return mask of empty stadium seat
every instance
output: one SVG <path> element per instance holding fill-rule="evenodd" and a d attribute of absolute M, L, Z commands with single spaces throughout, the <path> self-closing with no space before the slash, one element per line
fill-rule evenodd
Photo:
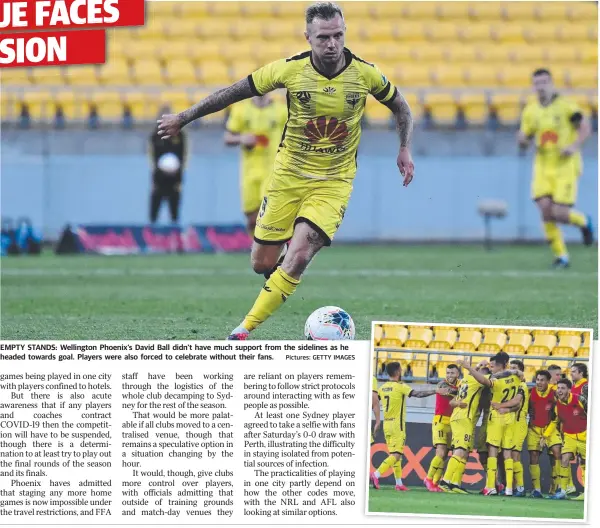
<path fill-rule="evenodd" d="M 20 99 L 27 107 L 31 119 L 40 122 L 48 122 L 54 117 L 54 107 L 51 92 L 45 91 L 31 91 L 23 94 Z"/>
<path fill-rule="evenodd" d="M 99 117 L 101 121 L 106 120 L 118 120 L 122 119 L 124 111 L 123 101 L 123 97 L 119 92 L 106 91 L 101 92 L 95 92 L 87 99 L 86 104 L 88 112 L 93 105 L 96 109 Z"/>
<path fill-rule="evenodd" d="M 491 107 L 495 110 L 500 121 L 504 123 L 519 121 L 523 105 L 521 96 L 518 94 L 501 94 L 492 94 L 491 101 Z"/>
<path fill-rule="evenodd" d="M 598 7 L 596 2 L 586 1 L 579 1 L 575 2 L 569 2 L 562 5 L 566 5 L 566 18 L 573 21 L 584 21 L 597 20 L 598 14 Z"/>
<path fill-rule="evenodd" d="M 208 85 L 224 85 L 229 83 L 229 69 L 222 61 L 205 61 L 200 64 L 199 69 L 199 76 L 203 84 Z"/>
<path fill-rule="evenodd" d="M 231 83 L 236 82 L 246 77 L 253 72 L 259 67 L 259 62 L 252 60 L 247 60 L 245 61 L 237 61 L 232 63 L 230 67 L 230 72 L 229 79 Z"/>
<path fill-rule="evenodd" d="M 381 340 L 383 336 L 383 326 L 378 324 L 375 324 L 373 330 L 373 339 L 375 347 L 379 346 Z"/>
<path fill-rule="evenodd" d="M 25 86 L 31 83 L 31 68 L 9 68 L 7 69 L 3 69 L 0 73 L 0 81 L 2 85 L 9 86 Z"/>
<path fill-rule="evenodd" d="M 483 341 L 480 345 L 477 350 L 481 352 L 497 353 L 502 350 L 505 345 L 507 341 L 507 336 L 505 332 L 501 330 L 485 330 L 484 333 L 484 337 Z"/>
<path fill-rule="evenodd" d="M 175 4 L 174 11 L 181 19 L 195 19 L 208 18 L 212 15 L 211 10 L 213 3 L 211 2 L 200 1 L 184 2 L 177 1 Z"/>
<path fill-rule="evenodd" d="M 438 19 L 445 20 L 464 20 L 469 18 L 469 2 L 451 1 L 448 2 L 438 2 L 437 5 L 436 15 Z"/>
<path fill-rule="evenodd" d="M 590 347 L 590 340 L 591 340 L 589 332 L 584 332 L 583 335 L 583 341 L 577 352 L 577 356 L 580 357 L 589 357 Z"/>
<path fill-rule="evenodd" d="M 536 2 L 503 2 L 501 10 L 501 16 L 506 20 L 513 21 L 532 20 L 536 18 L 537 4 Z"/>
<path fill-rule="evenodd" d="M 506 332 L 509 334 L 508 343 L 504 347 L 503 351 L 509 354 L 525 354 L 527 351 L 533 340 L 533 336 L 529 332 L 523 331 L 513 331 L 511 332 Z"/>
<path fill-rule="evenodd" d="M 557 336 L 553 334 L 549 333 L 539 333 L 539 330 L 538 333 L 534 332 L 534 341 L 530 346 L 528 350 L 528 355 L 549 356 L 557 343 Z"/>
<path fill-rule="evenodd" d="M 155 40 L 132 40 L 125 42 L 120 55 L 130 60 L 130 61 L 154 59 L 159 52 L 159 48 L 168 48 L 171 46 L 159 46 Z"/>
<path fill-rule="evenodd" d="M 176 86 L 183 86 L 187 85 L 191 86 L 197 84 L 198 80 L 195 66 L 192 62 L 186 59 L 175 59 L 167 63 L 166 70 L 166 77 L 168 84 Z"/>
<path fill-rule="evenodd" d="M 581 334 L 576 332 L 563 332 L 558 332 L 559 339 L 557 344 L 552 351 L 552 356 L 575 356 L 582 343 Z"/>
<path fill-rule="evenodd" d="M 433 338 L 430 343 L 429 348 L 434 349 L 447 350 L 451 350 L 457 340 L 458 334 L 455 328 L 451 327 L 433 327 L 434 333 Z"/>
<path fill-rule="evenodd" d="M 456 118 L 456 105 L 454 97 L 451 93 L 429 93 L 425 95 L 424 102 L 424 108 L 430 111 L 433 119 L 436 123 L 453 123 Z"/>
<path fill-rule="evenodd" d="M 406 348 L 423 349 L 428 347 L 433 337 L 433 332 L 431 328 L 417 327 L 409 327 L 409 337 L 403 346 Z"/>
<path fill-rule="evenodd" d="M 458 331 L 459 336 L 454 346 L 454 349 L 472 352 L 476 350 L 479 346 L 481 342 L 482 338 L 482 334 L 479 330 L 473 329 L 462 329 L 461 327 Z"/>
<path fill-rule="evenodd" d="M 153 59 L 141 59 L 135 61 L 133 68 L 133 72 L 132 76 L 135 83 L 139 85 L 152 85 L 163 84 L 164 82 L 163 74 L 161 66 L 159 62 Z"/>
<path fill-rule="evenodd" d="M 123 59 L 121 60 L 113 60 L 99 67 L 98 72 L 98 77 L 102 85 L 111 86 L 127 85 L 131 83 L 130 74 L 130 69 L 128 63 Z"/>
<path fill-rule="evenodd" d="M 457 104 L 462 110 L 468 122 L 472 124 L 482 124 L 488 119 L 488 106 L 486 96 L 482 93 L 463 93 L 458 96 Z"/>
<path fill-rule="evenodd" d="M 64 86 L 66 83 L 64 68 L 60 67 L 44 67 L 42 68 L 32 68 L 30 74 L 33 84 L 40 86 Z"/>
<path fill-rule="evenodd" d="M 383 325 L 383 336 L 381 339 L 380 346 L 383 347 L 398 347 L 398 348 L 403 346 L 408 336 L 408 330 L 406 327 L 399 325 Z"/>

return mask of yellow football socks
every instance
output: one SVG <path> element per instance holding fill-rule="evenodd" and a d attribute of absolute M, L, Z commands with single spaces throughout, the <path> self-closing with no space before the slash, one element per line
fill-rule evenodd
<path fill-rule="evenodd" d="M 569 484 L 569 479 L 570 467 L 562 467 L 561 465 L 560 470 L 560 489 L 564 490 L 565 492 Z"/>
<path fill-rule="evenodd" d="M 487 464 L 487 473 L 486 488 L 491 489 L 495 488 L 496 484 L 496 480 L 497 466 L 498 462 L 496 457 L 489 456 Z"/>
<path fill-rule="evenodd" d="M 452 479 L 450 482 L 458 486 L 461 486 L 462 480 L 466 467 L 466 460 L 461 458 L 458 458 L 459 463 L 456 469 Z"/>
<path fill-rule="evenodd" d="M 561 463 L 560 459 L 556 459 L 554 465 L 553 475 L 554 491 L 555 491 L 559 489 L 561 485 Z"/>
<path fill-rule="evenodd" d="M 555 223 L 547 222 L 544 225 L 544 229 L 547 241 L 549 242 L 551 250 L 556 257 L 561 257 L 567 255 L 567 249 L 560 229 Z"/>
<path fill-rule="evenodd" d="M 444 472 L 444 468 L 442 467 L 436 471 L 436 472 L 433 478 L 433 483 L 437 485 L 440 481 L 442 478 Z"/>
<path fill-rule="evenodd" d="M 444 476 L 443 480 L 446 482 L 451 482 L 454 477 L 454 475 L 459 464 L 459 460 L 456 456 L 452 456 L 449 461 Z"/>
<path fill-rule="evenodd" d="M 393 468 L 394 476 L 397 482 L 401 481 L 402 475 L 402 466 L 401 459 L 399 459 L 393 466 Z"/>
<path fill-rule="evenodd" d="M 398 463 L 399 463 L 393 455 L 391 455 L 387 457 L 377 469 L 376 474 L 378 473 L 379 474 L 378 478 L 385 473 L 391 468 L 395 466 L 397 462 Z"/>
<path fill-rule="evenodd" d="M 581 478 L 583 485 L 584 489 L 585 487 L 585 470 L 586 466 L 585 465 L 581 465 Z"/>
<path fill-rule="evenodd" d="M 443 470 L 444 464 L 444 459 L 436 455 L 433 459 L 430 465 L 428 472 L 428 478 L 435 481 L 435 477 L 439 470 L 440 474 Z"/>
<path fill-rule="evenodd" d="M 264 285 L 255 303 L 241 325 L 249 331 L 252 331 L 272 315 L 295 291 L 300 281 L 289 276 L 279 266 Z"/>
<path fill-rule="evenodd" d="M 506 486 L 509 490 L 513 488 L 514 480 L 514 462 L 512 458 L 504 459 L 504 463 L 506 482 Z"/>
<path fill-rule="evenodd" d="M 530 472 L 532 481 L 533 489 L 541 491 L 541 470 L 539 464 L 530 464 L 529 469 L 530 467 Z"/>
<path fill-rule="evenodd" d="M 570 224 L 581 228 L 581 227 L 585 227 L 587 224 L 587 220 L 586 216 L 582 213 L 578 211 L 574 210 L 571 210 L 569 214 L 569 222 Z"/>
<path fill-rule="evenodd" d="M 524 483 L 523 468 L 521 461 L 514 461 L 513 468 L 514 478 L 515 484 L 518 489 L 524 487 Z"/>
<path fill-rule="evenodd" d="M 568 470 L 568 486 L 569 488 L 573 488 L 574 486 L 572 474 L 571 466 L 569 463 Z"/>

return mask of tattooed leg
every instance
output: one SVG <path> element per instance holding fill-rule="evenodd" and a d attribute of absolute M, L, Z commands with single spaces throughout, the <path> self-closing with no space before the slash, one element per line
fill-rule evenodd
<path fill-rule="evenodd" d="M 325 236 L 307 223 L 303 222 L 299 222 L 295 228 L 291 243 L 284 260 L 282 264 L 282 268 L 287 274 L 295 279 L 299 279 L 311 261 L 317 253 L 327 242 Z"/>

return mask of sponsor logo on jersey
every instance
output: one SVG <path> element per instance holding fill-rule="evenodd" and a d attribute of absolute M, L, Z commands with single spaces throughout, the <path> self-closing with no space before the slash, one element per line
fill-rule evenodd
<path fill-rule="evenodd" d="M 311 144 L 317 143 L 323 140 L 327 140 L 338 147 L 344 142 L 348 135 L 348 130 L 345 122 L 339 122 L 337 118 L 332 117 L 328 120 L 326 116 L 321 116 L 316 119 L 316 121 L 310 120 L 305 127 L 304 132 L 307 138 Z"/>
<path fill-rule="evenodd" d="M 335 87 L 325 87 L 324 89 L 323 87 L 323 92 L 329 95 L 331 95 L 335 94 L 336 90 Z"/>
<path fill-rule="evenodd" d="M 301 103 L 305 105 L 309 103 L 311 99 L 311 94 L 307 91 L 299 91 L 294 94 L 295 96 L 299 101 Z"/>
<path fill-rule="evenodd" d="M 361 94 L 354 92 L 350 92 L 346 94 L 345 99 L 348 104 L 354 108 L 361 98 Z"/>
<path fill-rule="evenodd" d="M 540 142 L 541 146 L 543 146 L 549 143 L 554 144 L 558 143 L 558 135 L 556 132 L 552 131 L 547 131 L 543 132 L 540 138 Z"/>

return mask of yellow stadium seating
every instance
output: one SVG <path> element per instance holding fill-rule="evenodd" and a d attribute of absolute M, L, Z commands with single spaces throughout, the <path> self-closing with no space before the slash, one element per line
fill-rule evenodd
<path fill-rule="evenodd" d="M 501 10 L 502 16 L 504 19 L 512 21 L 531 20 L 536 19 L 537 3 L 535 2 L 503 2 Z"/>
<path fill-rule="evenodd" d="M 245 19 L 240 19 L 232 22 L 230 26 L 229 26 L 232 37 L 237 40 L 241 40 L 256 41 L 261 39 L 263 35 L 264 24 L 261 20 Z"/>
<path fill-rule="evenodd" d="M 163 48 L 163 46 L 159 46 L 155 40 L 134 40 L 125 42 L 120 55 L 132 61 L 134 60 L 147 59 L 154 59 L 157 55 L 159 48 Z M 164 46 L 164 48 L 168 48 L 170 46 Z"/>
<path fill-rule="evenodd" d="M 151 96 L 143 92 L 129 91 L 123 95 L 122 99 L 124 107 L 127 107 L 135 119 L 156 119 L 158 115 L 158 107 L 154 102 L 154 98 Z"/>
<path fill-rule="evenodd" d="M 410 19 L 417 19 L 430 20 L 435 18 L 437 14 L 437 6 L 435 2 L 421 2 L 413 1 L 404 3 L 403 16 Z"/>
<path fill-rule="evenodd" d="M 187 2 L 175 1 L 174 11 L 181 19 L 199 19 L 211 17 L 211 9 L 213 6 L 213 2 L 197 1 L 185 1 Z"/>
<path fill-rule="evenodd" d="M 396 361 L 401 363 L 403 369 L 407 369 L 407 366 L 411 364 L 413 360 L 413 354 L 408 352 L 388 352 L 387 355 L 386 363 L 393 362 L 391 361 Z"/>
<path fill-rule="evenodd" d="M 270 19 L 274 15 L 274 11 L 275 4 L 272 2 L 243 2 L 242 8 L 242 12 L 243 16 L 248 17 L 253 17 L 265 19 Z"/>
<path fill-rule="evenodd" d="M 467 2 L 448 1 L 446 2 L 437 3 L 437 9 L 436 13 L 438 18 L 442 20 L 464 20 L 469 18 L 469 3 Z"/>
<path fill-rule="evenodd" d="M 229 69 L 222 61 L 205 61 L 200 64 L 199 71 L 199 75 L 203 83 L 207 85 L 223 85 L 229 83 Z"/>
<path fill-rule="evenodd" d="M 589 357 L 591 336 L 590 338 L 590 332 L 583 332 L 583 341 L 577 352 L 577 356 L 580 357 Z"/>
<path fill-rule="evenodd" d="M 167 18 L 172 16 L 176 16 L 178 12 L 179 6 L 183 4 L 182 2 L 151 1 L 145 3 L 147 16 L 149 19 L 160 18 Z M 193 3 L 203 5 L 205 2 L 195 2 Z"/>
<path fill-rule="evenodd" d="M 119 85 L 126 85 L 131 84 L 130 75 L 130 69 L 127 61 L 123 60 L 114 60 L 106 64 L 99 67 L 98 72 L 98 76 L 101 84 L 108 86 Z"/>
<path fill-rule="evenodd" d="M 511 61 L 510 49 L 515 47 L 515 45 L 507 46 L 499 46 L 489 43 L 483 43 L 477 47 L 477 55 L 479 61 L 488 65 L 492 65 L 492 63 L 496 63 L 500 65 L 507 62 Z"/>
<path fill-rule="evenodd" d="M 405 348 L 409 348 L 420 349 L 427 348 L 433 337 L 433 332 L 431 328 L 413 327 L 409 327 L 409 337 L 404 345 Z"/>
<path fill-rule="evenodd" d="M 211 16 L 216 18 L 221 17 L 239 18 L 242 13 L 242 8 L 243 2 L 235 1 L 228 1 L 226 2 L 210 2 L 209 12 Z"/>
<path fill-rule="evenodd" d="M 458 28 L 456 24 L 451 22 L 446 23 L 442 22 L 438 22 L 436 23 L 432 23 L 425 27 L 425 35 L 428 40 L 435 43 L 455 42 L 458 34 Z"/>
<path fill-rule="evenodd" d="M 160 40 L 163 36 L 165 30 L 163 20 L 160 18 L 155 18 L 153 19 L 147 19 L 145 26 L 140 26 L 128 28 L 121 28 L 115 31 L 122 32 L 123 36 L 127 35 L 133 39 L 137 39 Z"/>
<path fill-rule="evenodd" d="M 420 378 L 426 378 L 429 373 L 427 369 L 427 361 L 424 359 L 420 359 L 417 357 L 410 362 L 412 374 L 413 377 Z"/>
<path fill-rule="evenodd" d="M 383 336 L 383 326 L 378 324 L 374 325 L 373 332 L 373 338 L 374 344 L 375 346 L 379 346 L 379 344 Z"/>
<path fill-rule="evenodd" d="M 5 86 L 20 86 L 27 85 L 31 83 L 31 68 L 9 68 L 3 69 L 0 73 L 0 83 Z"/>
<path fill-rule="evenodd" d="M 91 66 L 83 65 L 85 66 L 68 66 L 65 71 L 65 76 L 69 85 L 74 86 L 95 86 L 98 82 L 98 67 L 93 65 Z"/>
<path fill-rule="evenodd" d="M 568 87 L 575 88 L 583 88 L 593 86 L 597 87 L 598 81 L 598 69 L 592 65 L 589 64 L 585 66 L 569 66 L 566 70 L 566 75 L 565 80 Z"/>
<path fill-rule="evenodd" d="M 99 116 L 101 120 L 110 120 L 123 118 L 123 99 L 122 95 L 116 92 L 108 91 L 104 91 L 102 92 L 95 92 L 89 97 L 87 106 L 94 105 L 96 108 Z"/>
<path fill-rule="evenodd" d="M 445 60 L 446 59 L 451 62 L 461 63 L 474 62 L 477 60 L 477 49 L 475 46 L 471 46 L 463 44 L 451 45 L 449 44 L 443 48 Z"/>
<path fill-rule="evenodd" d="M 581 50 L 577 48 L 566 46 L 551 46 L 544 49 L 544 56 L 550 65 L 561 63 L 571 64 L 579 61 Z M 588 47 L 582 45 L 582 49 Z M 597 58 L 597 48 L 595 54 Z M 548 67 L 552 70 L 552 66 Z"/>
<path fill-rule="evenodd" d="M 269 40 L 299 40 L 303 38 L 305 23 L 301 20 L 291 19 L 293 20 L 283 20 L 279 21 L 275 24 L 266 24 L 263 28 L 263 37 Z"/>
<path fill-rule="evenodd" d="M 83 113 L 79 96 L 70 91 L 59 91 L 53 95 L 53 102 L 54 110 L 58 111 L 59 108 L 62 112 L 62 114 L 65 118 L 71 120 L 83 118 Z"/>
<path fill-rule="evenodd" d="M 552 356 L 575 356 L 582 343 L 580 334 L 564 334 L 560 335 L 559 333 L 559 342 L 554 348 L 552 352 Z"/>
<path fill-rule="evenodd" d="M 58 67 L 44 67 L 42 68 L 32 68 L 30 73 L 33 84 L 40 86 L 63 86 L 65 83 L 64 68 Z"/>
<path fill-rule="evenodd" d="M 154 106 L 157 112 L 161 106 L 167 105 L 170 107 L 171 111 L 180 112 L 188 108 L 197 102 L 191 99 L 190 95 L 187 91 L 176 88 L 162 91 L 157 98 L 154 98 L 150 104 Z"/>
<path fill-rule="evenodd" d="M 498 78 L 501 86 L 504 86 L 508 88 L 516 88 L 525 89 L 531 87 L 531 77 L 532 71 L 530 66 L 524 65 L 514 65 L 510 65 L 500 66 L 499 69 Z"/>
<path fill-rule="evenodd" d="M 477 350 L 481 352 L 486 352 L 495 353 L 501 351 L 505 345 L 507 341 L 507 334 L 503 331 L 486 330 L 484 333 L 484 340 L 480 345 Z"/>
<path fill-rule="evenodd" d="M 350 2 L 342 2 L 338 3 L 342 10 L 345 18 L 350 20 L 365 19 L 371 17 L 371 8 L 368 2 L 356 2 L 352 1 Z"/>
<path fill-rule="evenodd" d="M 231 64 L 230 71 L 230 75 L 229 77 L 231 83 L 236 82 L 244 78 L 245 78 L 259 67 L 259 65 L 256 61 L 250 60 L 245 61 L 237 61 Z"/>
<path fill-rule="evenodd" d="M 175 86 L 183 86 L 187 85 L 190 86 L 198 83 L 198 79 L 196 73 L 196 69 L 194 65 L 191 61 L 181 58 L 183 59 L 175 59 L 167 63 L 166 68 L 166 77 L 168 84 Z"/>
<path fill-rule="evenodd" d="M 455 328 L 451 327 L 434 327 L 434 333 L 433 338 L 428 348 L 434 349 L 445 350 L 451 350 L 457 340 L 458 334 Z"/>
<path fill-rule="evenodd" d="M 391 76 L 399 86 L 408 87 L 428 87 L 432 85 L 431 68 L 429 64 L 410 63 L 396 66 L 391 74 Z"/>
<path fill-rule="evenodd" d="M 598 8 L 596 2 L 586 1 L 578 1 L 574 2 L 570 2 L 566 3 L 566 15 L 569 20 L 576 21 L 585 21 L 596 20 L 598 16 Z"/>
<path fill-rule="evenodd" d="M 496 21 L 501 19 L 503 15 L 502 10 L 502 2 L 469 2 L 469 14 L 472 19 L 483 21 Z"/>
<path fill-rule="evenodd" d="M 549 42 L 553 42 L 556 36 L 557 29 L 554 25 L 542 24 L 538 22 L 536 23 L 530 24 L 524 27 L 523 34 L 525 41 L 532 44 L 541 44 Z"/>
<path fill-rule="evenodd" d="M 498 85 L 498 67 L 494 64 L 479 63 L 481 64 L 472 64 L 465 69 L 465 80 L 467 85 L 473 87 L 486 87 L 496 85 Z"/>
<path fill-rule="evenodd" d="M 597 45 L 585 44 L 577 48 L 578 55 L 578 59 L 581 63 L 588 64 L 586 63 L 597 65 L 598 61 L 598 49 Z"/>
<path fill-rule="evenodd" d="M 403 2 L 369 2 L 370 11 L 375 19 L 386 20 L 392 20 L 390 19 L 400 20 L 404 23 L 409 24 L 411 21 L 405 20 L 408 15 L 405 11 L 407 3 Z"/>
<path fill-rule="evenodd" d="M 463 70 L 463 65 L 459 64 L 448 65 L 440 64 L 442 65 L 437 65 L 431 68 L 431 78 L 434 85 L 439 87 L 456 88 L 464 87 L 466 78 L 464 68 Z"/>
<path fill-rule="evenodd" d="M 52 96 L 51 92 L 41 91 L 32 91 L 24 93 L 21 97 L 21 101 L 26 105 L 32 120 L 49 122 L 52 118 L 54 113 L 54 108 L 52 102 Z"/>
<path fill-rule="evenodd" d="M 491 26 L 490 34 L 493 41 L 500 43 L 521 43 L 525 42 L 524 35 L 524 28 L 522 24 L 518 23 L 498 23 Z"/>
<path fill-rule="evenodd" d="M 530 346 L 533 339 L 532 335 L 528 332 L 518 331 L 511 331 L 509 335 L 508 343 L 504 347 L 503 351 L 510 354 L 525 354 Z"/>
<path fill-rule="evenodd" d="M 491 105 L 496 111 L 501 122 L 508 123 L 517 121 L 520 117 L 522 106 L 522 97 L 518 94 L 492 94 Z"/>
<path fill-rule="evenodd" d="M 484 123 L 488 116 L 488 107 L 486 98 L 483 93 L 463 93 L 458 96 L 457 104 L 463 111 L 466 118 L 469 123 L 478 124 Z"/>
<path fill-rule="evenodd" d="M 398 325 L 384 325 L 383 330 L 383 335 L 380 346 L 385 347 L 399 347 L 403 346 L 408 336 L 408 330 L 406 327 Z"/>
<path fill-rule="evenodd" d="M 544 47 L 536 45 L 516 45 L 507 47 L 508 55 L 511 61 L 517 63 L 525 63 L 529 64 L 533 63 L 535 66 L 531 67 L 532 71 L 545 61 L 545 51 Z"/>
<path fill-rule="evenodd" d="M 456 117 L 456 105 L 454 97 L 451 93 L 427 93 L 424 98 L 424 108 L 430 111 L 432 117 L 436 122 L 443 123 L 452 123 Z"/>
<path fill-rule="evenodd" d="M 528 355 L 549 356 L 553 349 L 557 343 L 557 339 L 556 335 L 547 333 L 534 333 L 534 340 L 533 344 L 528 348 Z"/>
<path fill-rule="evenodd" d="M 482 338 L 482 334 L 479 330 L 471 329 L 462 329 L 462 328 L 458 330 L 460 336 L 454 346 L 454 349 L 466 351 L 470 352 L 474 352 L 479 346 L 481 342 Z"/>
<path fill-rule="evenodd" d="M 412 45 L 411 47 L 410 54 L 412 59 L 419 62 L 429 62 L 439 63 L 443 61 L 444 57 L 444 47 L 439 45 L 431 44 L 424 44 L 422 45 Z"/>
<path fill-rule="evenodd" d="M 136 60 L 133 67 L 133 75 L 134 83 L 140 85 L 155 85 L 164 83 L 162 69 L 158 61 L 151 59 L 142 59 L 140 60 Z"/>

